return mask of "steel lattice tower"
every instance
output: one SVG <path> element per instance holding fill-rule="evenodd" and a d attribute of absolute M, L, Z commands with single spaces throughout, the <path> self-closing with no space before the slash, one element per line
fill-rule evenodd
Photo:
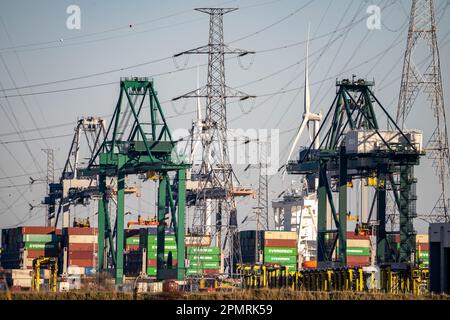
<path fill-rule="evenodd" d="M 252 52 L 231 48 L 224 44 L 223 25 L 223 15 L 238 9 L 236 8 L 196 8 L 197 11 L 209 14 L 210 18 L 209 25 L 209 41 L 207 45 L 183 52 L 175 55 L 175 57 L 185 54 L 208 54 L 208 63 L 207 84 L 184 95 L 173 99 L 201 97 L 206 98 L 206 114 L 203 122 L 201 139 L 202 151 L 202 159 L 200 171 L 196 174 L 199 182 L 196 193 L 195 210 L 193 220 L 193 228 L 208 229 L 207 221 L 211 221 L 210 215 L 215 215 L 215 230 L 216 242 L 223 250 L 225 267 L 229 274 L 233 274 L 233 261 L 238 262 L 242 261 L 237 230 L 237 215 L 236 204 L 233 193 L 233 171 L 229 157 L 227 137 L 227 126 L 226 103 L 227 98 L 237 98 L 244 100 L 251 96 L 227 86 L 225 80 L 225 54 L 234 54 L 242 56 Z"/>
<path fill-rule="evenodd" d="M 450 176 L 450 160 L 443 91 L 438 44 L 437 43 L 435 13 L 434 0 L 413 0 L 411 10 L 407 44 L 404 61 L 401 86 L 396 119 L 403 129 L 406 119 L 410 112 L 418 95 L 422 92 L 430 103 L 435 121 L 435 128 L 425 147 L 429 157 L 432 161 L 438 177 L 440 188 L 440 196 L 430 214 L 423 217 L 430 222 L 450 221 L 450 216 L 448 200 L 446 192 L 446 185 Z M 427 49 L 423 67 L 415 63 L 414 54 L 419 45 L 424 45 Z"/>
<path fill-rule="evenodd" d="M 259 167 L 258 195 L 258 202 L 257 206 L 261 208 L 261 212 L 263 229 L 269 230 L 269 217 L 268 210 L 269 212 L 268 203 L 268 175 L 267 152 L 267 148 L 268 144 L 263 142 L 259 144 L 259 156 L 260 160 Z"/>

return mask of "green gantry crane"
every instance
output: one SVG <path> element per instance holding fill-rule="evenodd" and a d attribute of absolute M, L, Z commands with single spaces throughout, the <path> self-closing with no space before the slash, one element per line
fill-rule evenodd
<path fill-rule="evenodd" d="M 415 249 L 415 233 L 412 220 L 415 216 L 415 180 L 412 167 L 419 164 L 419 159 L 423 154 L 421 143 L 421 133 L 416 131 L 404 132 L 400 129 L 371 90 L 374 82 L 354 79 L 337 81 L 337 93 L 311 145 L 299 152 L 299 160 L 289 162 L 286 168 L 289 174 L 310 174 L 320 178 L 317 192 L 318 202 L 318 210 L 317 259 L 319 268 L 336 267 L 345 267 L 347 263 L 346 245 L 347 219 L 347 184 L 353 179 L 376 178 L 375 192 L 366 224 L 375 219 L 378 223 L 376 230 L 377 242 L 377 264 L 384 265 L 408 266 L 412 262 L 411 258 Z M 399 215 L 399 230 L 387 232 L 386 201 L 387 192 L 392 192 Z M 389 130 L 381 130 L 375 113 L 377 105 L 386 118 Z M 327 229 L 327 206 L 330 210 L 335 229 Z M 318 149 L 314 149 L 314 142 L 321 131 L 325 133 Z M 395 249 L 392 235 L 400 233 L 400 249 Z M 338 204 L 337 208 L 333 199 L 333 193 L 337 194 Z M 376 219 L 371 217 L 376 206 Z"/>
<path fill-rule="evenodd" d="M 157 258 L 157 279 L 172 278 L 175 273 L 178 280 L 184 280 L 185 268 L 184 264 L 185 258 L 185 192 L 186 170 L 190 165 L 179 160 L 175 150 L 175 144 L 173 140 L 162 109 L 157 97 L 153 82 L 147 78 L 123 78 L 120 82 L 120 94 L 110 123 L 107 130 L 106 137 L 98 151 L 92 157 L 87 168 L 79 171 L 81 174 L 91 176 L 96 173 L 99 178 L 98 225 L 98 272 L 107 269 L 105 258 L 108 254 L 104 251 L 108 242 L 110 254 L 115 272 L 115 282 L 119 285 L 123 283 L 124 252 L 124 214 L 125 176 L 151 172 L 156 173 L 159 178 L 158 195 Z M 176 269 L 164 265 L 164 240 L 167 215 L 170 210 L 177 246 L 177 259 L 178 263 Z M 117 177 L 117 211 L 115 225 L 115 245 L 113 239 L 113 232 L 108 205 L 110 197 L 106 181 L 107 177 Z M 98 165 L 94 164 L 98 156 Z"/>

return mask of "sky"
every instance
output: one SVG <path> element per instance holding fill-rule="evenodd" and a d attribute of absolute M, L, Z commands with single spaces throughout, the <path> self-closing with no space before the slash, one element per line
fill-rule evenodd
<path fill-rule="evenodd" d="M 0 228 L 22 225 L 44 225 L 45 207 L 39 206 L 46 192 L 45 178 L 47 166 L 46 155 L 41 149 L 55 149 L 55 176 L 59 177 L 67 156 L 77 120 L 84 116 L 102 116 L 108 123 L 118 98 L 120 77 L 143 76 L 153 78 L 171 130 L 180 133 L 191 127 L 196 105 L 195 100 L 169 100 L 197 88 L 197 64 L 200 84 L 206 83 L 206 55 L 192 55 L 173 58 L 174 54 L 206 44 L 208 39 L 208 16 L 193 9 L 200 7 L 236 7 L 240 9 L 224 16 L 224 38 L 229 46 L 256 52 L 239 59 L 229 56 L 226 61 L 226 77 L 227 85 L 257 97 L 240 103 L 229 102 L 227 106 L 228 127 L 232 129 L 279 130 L 279 144 L 273 166 L 283 165 L 296 130 L 302 120 L 305 45 L 309 23 L 310 27 L 310 74 L 312 111 L 326 113 L 334 97 L 336 79 L 353 77 L 375 79 L 375 94 L 394 118 L 398 100 L 411 1 L 307 0 L 177 1 L 52 1 L 48 0 L 32 1 L 0 1 L 0 153 Z M 448 0 L 435 1 L 445 102 L 449 100 L 450 13 Z M 433 207 L 440 191 L 429 160 L 423 159 L 416 171 L 418 179 L 418 213 L 428 213 Z M 154 215 L 154 186 L 130 178 L 129 183 L 143 187 L 141 198 L 127 197 L 126 210 L 133 212 L 126 219 L 135 219 L 135 212 Z M 426 100 L 419 97 L 408 119 L 407 127 L 423 130 L 425 143 L 434 129 L 434 119 Z M 269 198 L 273 199 L 299 177 L 289 175 L 283 179 L 279 173 L 270 176 Z M 233 167 L 242 186 L 258 186 L 258 170 L 244 171 L 245 163 Z M 381 8 L 381 28 L 372 30 L 367 27 L 367 8 L 374 4 Z M 80 29 L 68 29 L 67 20 L 72 13 L 66 11 L 71 4 L 80 8 Z M 250 198 L 238 201 L 238 221 L 244 220 L 257 201 Z M 86 208 L 78 207 L 73 210 L 74 215 L 95 217 L 96 208 L 94 204 Z M 426 224 L 417 221 L 418 232 L 426 232 Z M 307 145 L 307 139 L 304 135 L 299 145 Z M 38 181 L 30 185 L 30 177 Z M 243 229 L 253 227 L 249 222 Z"/>

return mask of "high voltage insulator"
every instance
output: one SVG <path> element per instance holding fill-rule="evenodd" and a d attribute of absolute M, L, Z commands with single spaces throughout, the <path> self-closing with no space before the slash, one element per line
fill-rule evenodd
<path fill-rule="evenodd" d="M 435 122 L 435 128 L 426 146 L 426 150 L 439 179 L 440 195 L 430 214 L 424 217 L 430 222 L 450 221 L 450 217 L 446 185 L 450 176 L 450 159 L 443 92 L 439 53 L 436 32 L 435 9 L 433 0 L 413 0 L 411 9 L 407 44 L 404 61 L 401 86 L 397 112 L 397 122 L 403 127 L 418 95 L 422 93 L 429 102 Z M 427 57 L 423 69 L 414 61 L 414 53 L 421 44 L 427 47 L 426 53 Z"/>

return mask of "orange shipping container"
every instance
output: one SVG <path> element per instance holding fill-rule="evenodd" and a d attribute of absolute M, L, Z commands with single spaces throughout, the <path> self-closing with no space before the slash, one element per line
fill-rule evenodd
<path fill-rule="evenodd" d="M 60 229 L 56 229 L 53 227 L 48 227 L 32 226 L 29 226 L 25 227 L 19 227 L 19 233 L 24 234 L 52 234 L 50 233 L 61 234 L 60 231 Z"/>
<path fill-rule="evenodd" d="M 68 250 L 71 251 L 96 251 L 98 250 L 98 246 L 97 244 L 87 243 L 70 243 L 68 247 Z"/>
<path fill-rule="evenodd" d="M 294 238 L 294 240 L 286 239 L 265 239 L 264 242 L 264 246 L 267 247 L 297 247 L 297 242 Z"/>
<path fill-rule="evenodd" d="M 96 267 L 97 262 L 96 259 L 70 259 L 69 257 L 68 262 L 68 266 L 88 267 Z"/>
<path fill-rule="evenodd" d="M 86 228 L 74 227 L 72 228 L 66 228 L 66 234 L 71 235 L 98 235 L 97 228 Z"/>

